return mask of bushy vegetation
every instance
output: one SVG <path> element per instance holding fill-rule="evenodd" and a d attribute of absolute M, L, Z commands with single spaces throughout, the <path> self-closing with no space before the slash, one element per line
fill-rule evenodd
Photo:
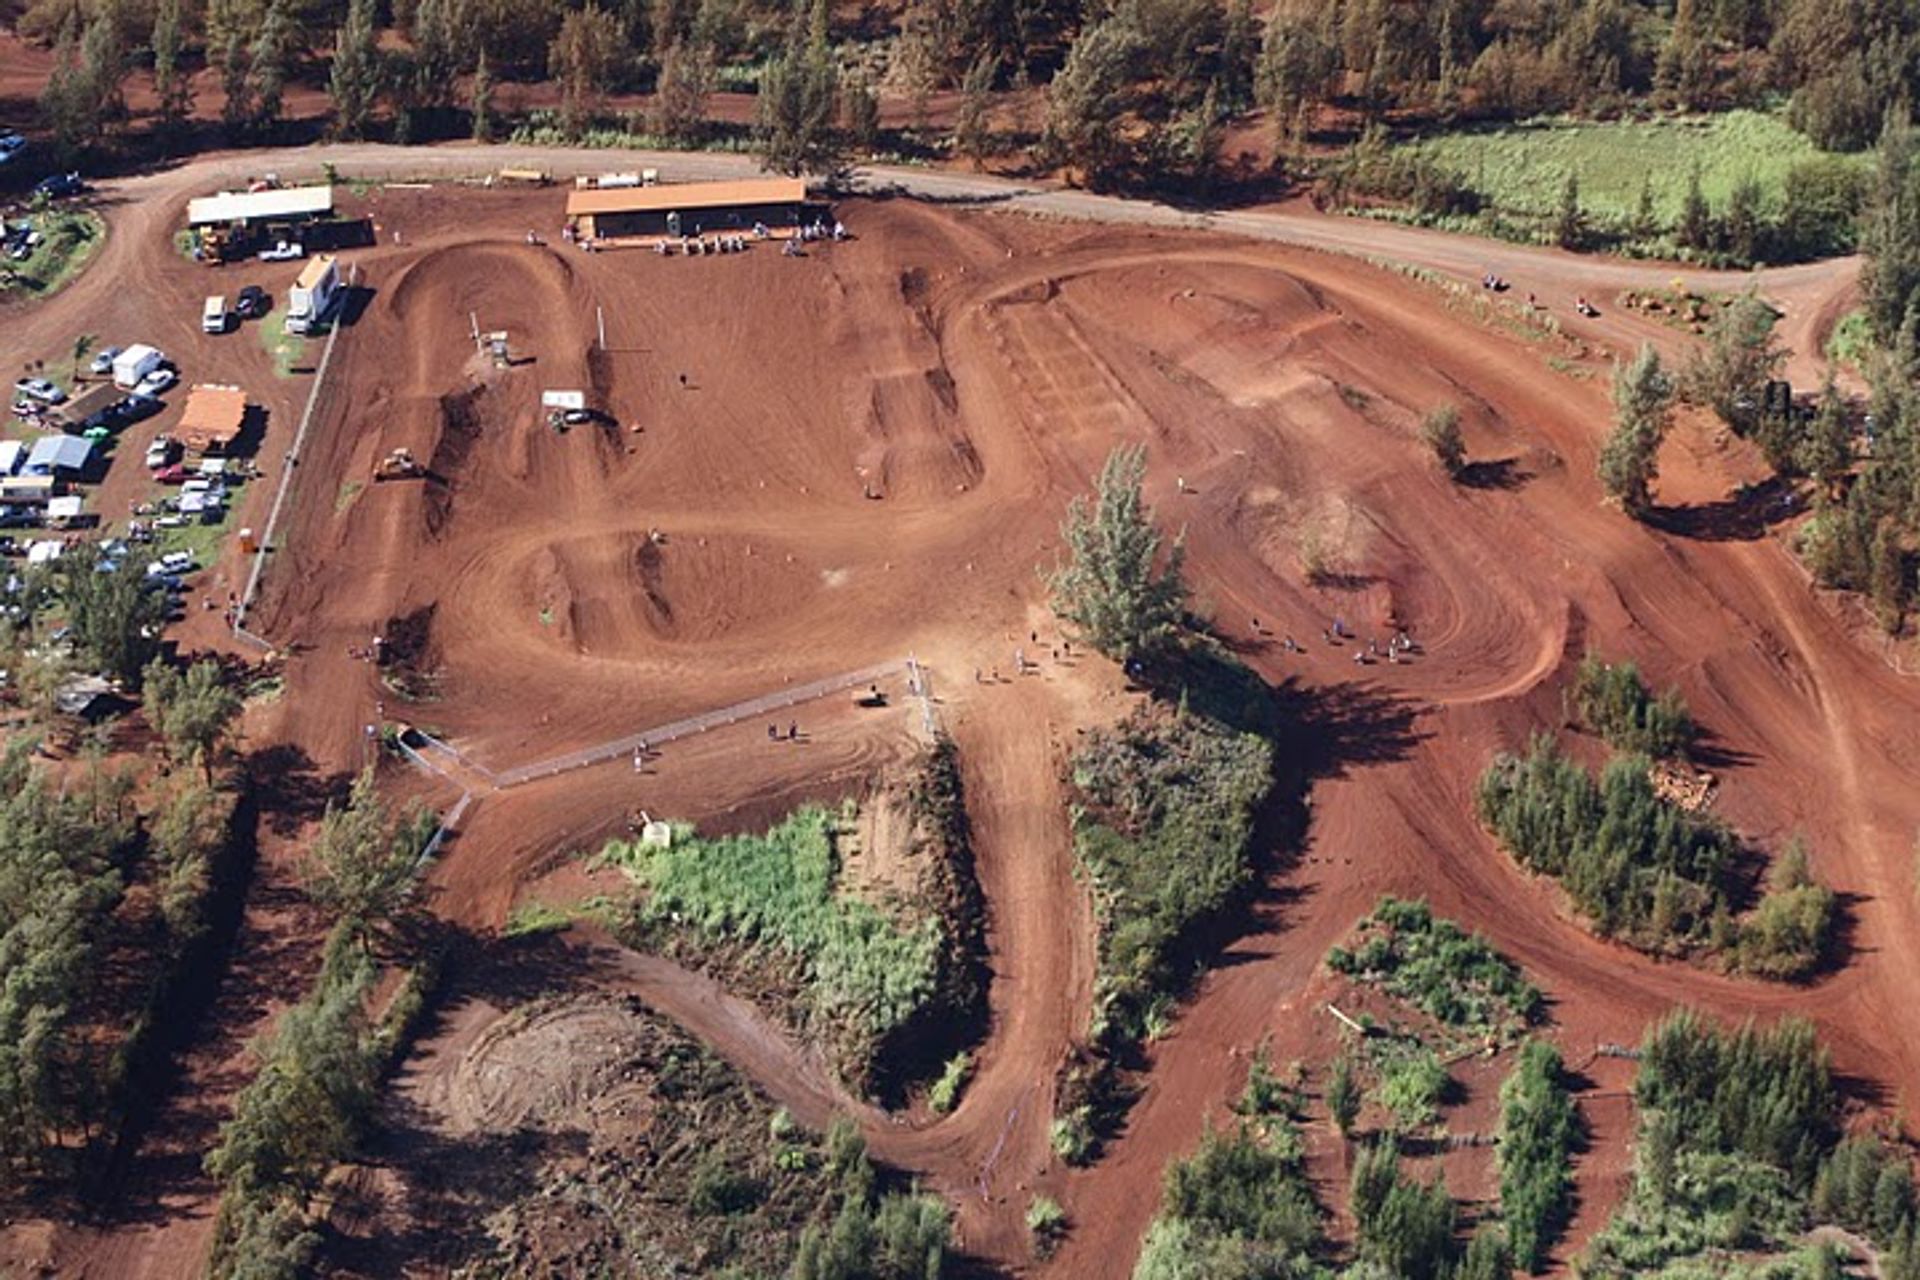
<path fill-rule="evenodd" d="M 1477 798 L 1481 818 L 1525 867 L 1557 878 L 1598 932 L 1652 950 L 1683 950 L 1713 942 L 1718 919 L 1721 945 L 1729 941 L 1729 874 L 1739 847 L 1731 832 L 1719 824 L 1693 816 L 1655 795 L 1643 756 L 1618 757 L 1608 763 L 1598 784 L 1585 770 L 1562 754 L 1550 737 L 1539 736 L 1524 757 L 1498 756 L 1482 777 Z"/>
<path fill-rule="evenodd" d="M 1689 1012 L 1677 1012 L 1650 1029 L 1643 1045 L 1634 1094 L 1640 1115 L 1634 1188 L 1627 1201 L 1587 1249 L 1583 1274 L 1612 1280 L 1651 1275 L 1688 1277 L 1725 1252 L 1770 1255 L 1754 1265 L 1753 1276 L 1824 1277 L 1839 1274 L 1819 1251 L 1788 1252 L 1812 1221 L 1838 1222 L 1864 1231 L 1884 1246 L 1880 1274 L 1909 1280 L 1914 1271 L 1909 1157 L 1904 1151 L 1891 1159 L 1870 1139 L 1838 1143 L 1838 1100 L 1827 1057 L 1809 1024 L 1788 1019 L 1771 1028 L 1726 1029 Z"/>
<path fill-rule="evenodd" d="M 1857 157 L 1827 154 L 1780 116 L 1739 109 L 1713 116 L 1591 121 L 1560 119 L 1446 133 L 1407 141 L 1386 152 L 1408 172 L 1450 174 L 1454 197 L 1442 206 L 1403 194 L 1426 219 L 1536 244 L 1561 241 L 1568 182 L 1576 184 L 1579 232 L 1573 247 L 1606 247 L 1640 256 L 1678 257 L 1718 264 L 1799 261 L 1851 252 L 1866 170 Z M 1650 170 L 1645 157 L 1658 154 L 1663 164 Z"/>
<path fill-rule="evenodd" d="M 883 1035 L 915 1014 L 934 995 L 938 924 L 926 919 L 904 926 L 870 903 L 835 892 L 839 860 L 835 845 L 844 819 L 816 806 L 800 810 L 763 834 L 714 837 L 683 836 L 664 848 L 612 845 L 604 855 L 624 866 L 647 890 L 642 910 L 647 920 L 673 920 L 702 933 L 760 943 L 792 953 L 806 962 L 814 999 L 823 1013 L 856 1021 L 871 1037 Z"/>
<path fill-rule="evenodd" d="M 19 296 L 40 297 L 52 293 L 78 274 L 105 241 L 106 227 L 97 214 L 83 209 L 36 210 L 28 219 L 41 238 L 24 261 L 0 257 L 0 299 Z"/>
<path fill-rule="evenodd" d="M 1812 877 L 1804 847 L 1795 841 L 1780 856 L 1769 870 L 1769 889 L 1755 910 L 1741 925 L 1734 959 L 1737 967 L 1749 973 L 1778 980 L 1799 980 L 1812 974 L 1826 957 L 1836 926 L 1838 906 L 1834 893 Z"/>
<path fill-rule="evenodd" d="M 1571 1216 L 1573 1189 L 1570 1158 L 1581 1136 L 1578 1109 L 1569 1093 L 1559 1052 L 1545 1041 L 1533 1040 L 1524 1045 L 1500 1091 L 1501 1108 L 1497 1150 L 1501 1214 L 1515 1262 L 1528 1271 L 1540 1271 L 1554 1238 Z"/>
<path fill-rule="evenodd" d="M 1477 933 L 1468 933 L 1451 921 L 1435 916 L 1424 900 L 1407 901 L 1387 896 L 1357 926 L 1346 944 L 1328 952 L 1328 967 L 1409 1003 L 1449 1027 L 1488 1041 L 1503 1041 L 1521 1034 L 1540 1014 L 1544 1003 L 1540 991 L 1523 977 L 1518 969 Z"/>
<path fill-rule="evenodd" d="M 1590 652 L 1580 663 L 1569 695 L 1570 709 L 1579 722 L 1617 750 L 1662 759 L 1684 755 L 1696 732 L 1685 702 L 1676 689 L 1655 698 L 1633 663 L 1610 664 Z"/>
<path fill-rule="evenodd" d="M 770 950 L 795 962 L 805 989 L 805 1016 L 818 1020 L 839 1064 L 857 1087 L 892 1092 L 907 1077 L 931 1075 L 978 1032 L 984 997 L 984 911 L 974 878 L 957 762 L 950 744 L 939 743 L 902 801 L 914 826 L 916 854 L 923 854 L 917 889 L 876 903 L 841 888 L 839 842 L 849 836 L 852 812 L 806 807 L 762 834 L 703 838 L 681 829 L 668 848 L 615 841 L 601 856 L 623 867 L 646 891 L 635 907 L 635 926 L 643 931 L 688 931 L 697 938 Z"/>
<path fill-rule="evenodd" d="M 1323 1274 L 1315 1259 L 1323 1250 L 1321 1214 L 1305 1172 L 1294 1112 L 1298 1098 L 1274 1085 L 1263 1060 L 1257 1060 L 1233 1128 L 1224 1133 L 1208 1128 L 1195 1154 L 1168 1167 L 1161 1212 L 1151 1225 L 1133 1274 L 1135 1280 L 1254 1280 L 1260 1277 L 1305 1277 Z"/>
<path fill-rule="evenodd" d="M 1387 1137 L 1360 1149 L 1350 1178 L 1350 1207 L 1357 1227 L 1356 1253 L 1361 1261 L 1379 1267 L 1385 1274 L 1410 1280 L 1440 1280 L 1448 1275 L 1459 1251 L 1455 1236 L 1457 1209 L 1441 1176 L 1426 1184 L 1409 1177 L 1400 1167 L 1400 1152 L 1396 1141 Z"/>

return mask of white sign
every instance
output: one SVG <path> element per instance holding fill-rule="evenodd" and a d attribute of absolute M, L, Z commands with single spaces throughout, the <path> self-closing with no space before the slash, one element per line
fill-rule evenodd
<path fill-rule="evenodd" d="M 549 390 L 542 393 L 542 407 L 548 409 L 577 410 L 586 408 L 584 392 L 576 390 Z"/>

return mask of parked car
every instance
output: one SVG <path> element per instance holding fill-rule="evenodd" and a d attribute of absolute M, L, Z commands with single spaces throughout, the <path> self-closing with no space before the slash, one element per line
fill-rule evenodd
<path fill-rule="evenodd" d="M 134 395 L 143 397 L 156 398 L 177 383 L 177 374 L 170 368 L 162 367 L 154 370 L 143 377 L 132 391 Z"/>
<path fill-rule="evenodd" d="M 145 464 L 149 470 L 156 470 L 167 467 L 177 461 L 180 451 L 179 443 L 166 434 L 156 438 L 148 447 Z"/>
<path fill-rule="evenodd" d="M 139 393 L 131 393 L 113 407 L 117 414 L 127 423 L 140 421 L 161 411 L 165 407 L 157 397 Z"/>
<path fill-rule="evenodd" d="M 28 140 L 17 132 L 0 133 L 0 165 L 6 164 L 12 161 L 24 151 Z"/>
<path fill-rule="evenodd" d="M 185 483 L 194 473 L 185 466 L 175 462 L 155 472 L 153 479 L 163 484 L 177 485 Z"/>
<path fill-rule="evenodd" d="M 257 285 L 247 285 L 240 290 L 237 296 L 234 309 L 237 315 L 244 319 L 255 318 L 265 315 L 270 308 L 270 299 L 265 290 Z"/>
<path fill-rule="evenodd" d="M 44 378 L 24 377 L 14 383 L 15 392 L 42 403 L 51 405 L 63 403 L 66 399 L 66 393 L 50 381 Z"/>
<path fill-rule="evenodd" d="M 280 241 L 270 248 L 261 250 L 258 255 L 260 261 L 272 262 L 296 260 L 305 256 L 303 248 L 299 243 Z"/>
<path fill-rule="evenodd" d="M 85 185 L 76 171 L 67 173 L 51 175 L 41 180 L 33 189 L 36 194 L 43 194 L 51 198 L 61 198 L 79 194 L 85 190 Z"/>
<path fill-rule="evenodd" d="M 118 346 L 109 346 L 102 349 L 94 356 L 89 365 L 89 372 L 95 375 L 107 375 L 111 373 L 114 359 L 121 353 L 122 348 Z"/>
<path fill-rule="evenodd" d="M 195 571 L 196 564 L 192 554 L 184 551 L 177 551 L 164 554 L 154 563 L 164 572 L 179 575 Z"/>

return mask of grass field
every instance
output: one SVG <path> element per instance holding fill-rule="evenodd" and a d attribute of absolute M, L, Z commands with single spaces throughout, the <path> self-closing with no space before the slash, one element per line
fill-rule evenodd
<path fill-rule="evenodd" d="M 289 378 L 301 366 L 305 353 L 306 339 L 288 333 L 285 327 L 286 307 L 283 301 L 267 315 L 255 322 L 260 340 L 273 359 L 276 375 Z"/>
<path fill-rule="evenodd" d="M 1735 184 L 1750 178 L 1759 183 L 1768 206 L 1777 208 L 1784 179 L 1795 164 L 1824 155 L 1814 144 L 1776 117 L 1744 109 L 1713 116 L 1599 123 L 1544 120 L 1489 130 L 1462 132 L 1401 145 L 1459 174 L 1498 211 L 1544 216 L 1556 211 L 1568 172 L 1578 174 L 1582 206 L 1593 216 L 1625 218 L 1636 212 L 1643 183 L 1651 176 L 1657 219 L 1668 224 L 1678 218 L 1693 168 L 1698 167 L 1703 195 L 1714 208 L 1723 208 Z M 1848 157 L 1848 162 L 1867 165 L 1867 157 Z"/>
<path fill-rule="evenodd" d="M 105 241 L 105 223 L 91 211 L 58 210 L 34 214 L 30 219 L 43 238 L 41 242 L 24 261 L 0 261 L 0 297 L 11 295 L 43 297 L 56 291 L 78 274 Z"/>

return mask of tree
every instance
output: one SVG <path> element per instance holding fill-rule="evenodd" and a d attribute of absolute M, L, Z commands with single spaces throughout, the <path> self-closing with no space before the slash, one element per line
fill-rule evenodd
<path fill-rule="evenodd" d="M 192 110 L 192 78 L 183 72 L 180 61 L 183 44 L 181 0 L 161 0 L 156 12 L 150 41 L 153 55 L 154 90 L 157 97 L 162 135 L 170 137 L 180 129 Z"/>
<path fill-rule="evenodd" d="M 1577 172 L 1569 170 L 1562 191 L 1561 200 L 1556 220 L 1556 241 L 1562 249 L 1577 250 L 1585 243 L 1585 219 L 1580 203 L 1580 192 Z"/>
<path fill-rule="evenodd" d="M 1255 72 L 1256 100 L 1271 113 L 1283 143 L 1297 143 L 1305 137 L 1315 109 L 1340 66 L 1340 50 L 1331 29 L 1335 8 L 1305 0 L 1283 0 L 1269 15 Z"/>
<path fill-rule="evenodd" d="M 1070 47 L 1064 64 L 1049 86 L 1046 119 L 1042 136 L 1042 151 L 1057 163 L 1080 168 L 1095 185 L 1110 175 L 1122 154 L 1116 126 L 1138 39 L 1130 28 L 1112 17 L 1085 27 Z"/>
<path fill-rule="evenodd" d="M 1920 162 L 1920 149 L 1913 126 L 1890 116 L 1880 138 L 1873 183 L 1863 217 L 1860 245 L 1865 258 L 1861 275 L 1862 296 L 1875 339 L 1884 346 L 1891 346 L 1913 309 L 1920 290 Z"/>
<path fill-rule="evenodd" d="M 1889 517 L 1880 521 L 1874 535 L 1869 554 L 1869 593 L 1879 622 L 1888 635 L 1898 635 L 1902 628 L 1905 613 L 1911 601 L 1912 577 L 1908 562 L 1908 553 L 1894 518 Z"/>
<path fill-rule="evenodd" d="M 1531 1040 L 1523 1046 L 1513 1070 L 1500 1088 L 1501 1109 L 1497 1161 L 1500 1174 L 1501 1213 L 1515 1260 L 1529 1271 L 1539 1271 L 1554 1235 L 1568 1218 L 1572 1193 L 1571 1152 L 1579 1135 L 1578 1115 L 1563 1078 L 1563 1063 L 1557 1050 L 1545 1041 Z"/>
<path fill-rule="evenodd" d="M 72 641 L 102 673 L 118 679 L 129 688 L 138 688 L 143 669 L 159 649 L 168 607 L 163 593 L 150 590 L 143 564 L 130 557 L 103 571 L 104 556 L 95 543 L 81 543 L 55 561 L 55 592 L 65 607 Z"/>
<path fill-rule="evenodd" d="M 1725 228 L 1728 252 L 1741 264 L 1755 264 L 1760 257 L 1763 229 L 1760 188 L 1757 180 L 1749 176 L 1737 182 L 1730 193 L 1725 222 Z"/>
<path fill-rule="evenodd" d="M 257 32 L 248 50 L 248 81 L 253 105 L 249 125 L 256 130 L 269 130 L 279 123 L 282 111 L 285 87 L 300 37 L 286 0 L 269 0 Z"/>
<path fill-rule="evenodd" d="M 560 81 L 562 93 L 561 124 L 569 136 L 577 137 L 602 104 L 626 47 L 626 36 L 618 17 L 590 3 L 584 9 L 568 12 L 549 50 L 549 75 Z"/>
<path fill-rule="evenodd" d="M 200 761 L 207 784 L 211 787 L 213 759 L 243 707 L 240 697 L 227 685 L 218 664 L 207 659 L 191 664 L 184 674 L 158 657 L 148 664 L 144 676 L 149 723 L 164 736 L 170 757 L 183 762 Z"/>
<path fill-rule="evenodd" d="M 1228 114 L 1241 112 L 1253 105 L 1254 74 L 1260 39 L 1250 0 L 1228 0 L 1220 47 L 1218 80 L 1222 111 Z"/>
<path fill-rule="evenodd" d="M 493 141 L 493 103 L 495 85 L 491 62 L 488 51 L 483 47 L 478 52 L 470 89 L 471 101 L 471 136 L 473 141 L 483 144 Z"/>
<path fill-rule="evenodd" d="M 172 786 L 164 802 L 156 809 L 149 823 L 149 836 L 157 862 L 155 881 L 168 952 L 176 958 L 203 935 L 207 923 L 206 912 L 214 859 L 226 843 L 231 806 L 211 786 L 188 780 Z"/>
<path fill-rule="evenodd" d="M 697 142 L 704 132 L 707 103 L 714 81 L 713 56 L 705 46 L 676 42 L 667 51 L 662 61 L 657 83 L 654 128 L 665 137 L 683 144 Z"/>
<path fill-rule="evenodd" d="M 1651 344 L 1646 344 L 1630 364 L 1616 366 L 1613 387 L 1617 424 L 1600 451 L 1597 467 L 1604 490 L 1630 514 L 1638 516 L 1648 510 L 1652 482 L 1657 476 L 1657 453 L 1663 439 L 1673 393 L 1672 381 Z"/>
<path fill-rule="evenodd" d="M 962 100 L 956 120 L 954 142 L 956 150 L 969 158 L 977 170 L 991 149 L 993 137 L 989 115 L 992 90 L 999 65 L 997 56 L 984 52 L 968 70 L 962 84 Z"/>
<path fill-rule="evenodd" d="M 357 776 L 344 807 L 329 805 L 307 860 L 308 887 L 315 899 L 335 911 L 350 932 L 367 938 L 377 926 L 397 918 L 416 889 L 416 869 L 433 825 L 430 816 L 404 822 L 391 819 L 377 793 L 371 767 Z"/>
<path fill-rule="evenodd" d="M 1831 494 L 1850 469 L 1853 460 L 1850 424 L 1847 419 L 1845 401 L 1837 391 L 1830 371 L 1818 407 L 1810 427 L 1801 441 L 1797 462 L 1800 469 L 1820 483 Z"/>
<path fill-rule="evenodd" d="M 1652 238 L 1659 230 L 1651 172 L 1643 175 L 1643 182 L 1639 194 L 1632 226 L 1634 237 L 1644 240 Z"/>
<path fill-rule="evenodd" d="M 1785 361 L 1786 352 L 1773 336 L 1777 313 L 1750 289 L 1719 310 L 1710 322 L 1706 347 L 1695 355 L 1684 371 L 1683 384 L 1689 401 L 1710 407 L 1733 431 L 1743 437 L 1754 433 L 1762 423 L 1765 386 Z M 1789 449 L 1780 461 L 1792 455 Z"/>
<path fill-rule="evenodd" d="M 1712 249 L 1715 236 L 1711 213 L 1701 188 L 1699 169 L 1696 165 L 1690 172 L 1688 186 L 1683 199 L 1678 232 L 1679 242 L 1683 247 L 1697 251 Z"/>
<path fill-rule="evenodd" d="M 82 363 L 93 349 L 96 341 L 96 335 L 83 333 L 75 337 L 71 350 L 71 360 L 70 381 L 79 382 Z"/>
<path fill-rule="evenodd" d="M 1343 1138 L 1350 1138 L 1361 1107 L 1361 1092 L 1354 1075 L 1350 1058 L 1344 1052 L 1333 1060 L 1330 1070 L 1325 1096 L 1330 1116 Z"/>
<path fill-rule="evenodd" d="M 329 87 L 335 110 L 335 133 L 342 138 L 355 139 L 363 137 L 381 86 L 381 70 L 374 30 L 375 0 L 350 0 L 346 24 L 338 30 L 330 74 Z"/>
<path fill-rule="evenodd" d="M 1061 532 L 1070 558 L 1050 578 L 1054 613 L 1074 625 L 1093 647 L 1115 660 L 1130 661 L 1167 647 L 1178 633 L 1188 593 L 1181 575 L 1184 541 L 1177 538 L 1160 568 L 1162 538 L 1141 495 L 1146 466 L 1144 446 L 1116 448 L 1109 456 L 1098 479 L 1094 509 L 1077 497 L 1069 506 Z"/>
<path fill-rule="evenodd" d="M 763 168 L 796 176 L 803 173 L 832 174 L 845 162 L 834 125 L 838 95 L 838 77 L 830 49 L 818 43 L 802 43 L 797 23 L 782 54 L 767 65 L 760 84 L 758 138 Z"/>
<path fill-rule="evenodd" d="M 206 13 L 206 59 L 209 66 L 217 69 L 223 94 L 221 119 L 231 139 L 238 140 L 254 120 L 253 87 L 250 71 L 249 48 L 258 24 L 247 0 L 211 0 Z"/>
<path fill-rule="evenodd" d="M 843 82 L 840 107 L 842 122 L 848 142 L 855 151 L 870 155 L 878 142 L 880 127 L 880 113 L 878 96 L 870 80 L 863 74 L 855 71 Z"/>
<path fill-rule="evenodd" d="M 1426 414 L 1422 421 L 1421 435 L 1448 476 L 1457 480 L 1465 469 L 1466 450 L 1457 406 L 1447 403 L 1436 406 Z"/>

